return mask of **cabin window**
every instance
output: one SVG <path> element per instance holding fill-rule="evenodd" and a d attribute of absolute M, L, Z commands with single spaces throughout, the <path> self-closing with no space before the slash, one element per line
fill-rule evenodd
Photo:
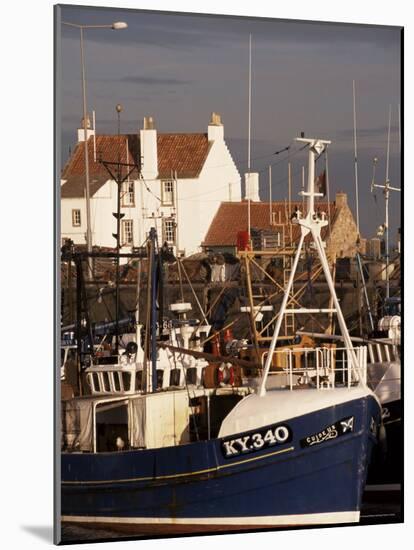
<path fill-rule="evenodd" d="M 143 379 L 143 372 L 142 370 L 136 372 L 136 381 L 135 379 L 136 389 L 137 391 L 143 389 L 143 383 L 142 385 Z"/>
<path fill-rule="evenodd" d="M 101 373 L 103 382 L 103 386 L 102 390 L 105 392 L 111 392 L 110 379 L 109 380 L 110 373 L 104 371 Z"/>
<path fill-rule="evenodd" d="M 181 375 L 180 369 L 171 369 L 170 374 L 170 386 L 179 386 L 180 384 L 180 373 Z"/>
<path fill-rule="evenodd" d="M 161 389 L 163 386 L 163 382 L 164 370 L 162 369 L 158 369 L 156 370 L 157 382 L 157 389 Z"/>
<path fill-rule="evenodd" d="M 123 220 L 122 221 L 122 245 L 132 246 L 133 244 L 133 220 L 129 219 L 125 219 Z"/>
<path fill-rule="evenodd" d="M 162 205 L 167 206 L 173 206 L 174 202 L 174 181 L 172 180 L 163 180 L 161 183 L 161 193 Z"/>
<path fill-rule="evenodd" d="M 75 227 L 80 227 L 81 225 L 81 213 L 80 209 L 72 209 L 72 226 Z"/>
<path fill-rule="evenodd" d="M 122 206 L 124 207 L 128 207 L 135 206 L 135 202 L 134 183 L 133 181 L 126 181 L 123 183 L 122 196 Z"/>
<path fill-rule="evenodd" d="M 164 219 L 163 222 L 163 242 L 166 242 L 171 245 L 174 245 L 176 240 L 176 222 L 172 219 Z"/>
<path fill-rule="evenodd" d="M 197 370 L 195 367 L 191 367 L 186 370 L 186 383 L 189 385 L 196 385 L 197 381 Z"/>

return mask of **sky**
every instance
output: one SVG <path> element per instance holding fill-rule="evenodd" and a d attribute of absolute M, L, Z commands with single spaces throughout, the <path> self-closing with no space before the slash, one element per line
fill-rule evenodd
<path fill-rule="evenodd" d="M 320 23 L 228 16 L 191 15 L 109 8 L 85 8 L 77 6 L 61 6 L 62 21 L 80 24 L 109 24 L 115 21 L 126 21 L 129 27 L 125 30 L 91 29 L 85 30 L 85 54 L 88 110 L 96 110 L 97 133 L 117 133 L 116 103 L 123 105 L 121 132 L 136 133 L 142 126 L 143 116 L 152 115 L 158 132 L 206 132 L 212 111 L 221 114 L 227 144 L 243 179 L 248 166 L 248 104 L 249 34 L 252 38 L 251 171 L 260 172 L 260 195 L 263 201 L 269 198 L 268 166 L 272 164 L 272 199 L 281 201 L 288 197 L 287 170 L 288 152 L 274 154 L 288 145 L 293 177 L 293 198 L 300 191 L 302 166 L 306 164 L 306 156 L 293 141 L 303 131 L 306 136 L 332 140 L 328 153 L 330 194 L 332 199 L 337 191 L 347 191 L 350 206 L 355 211 L 355 175 L 353 129 L 353 79 L 356 87 L 356 107 L 360 229 L 363 237 L 375 237 L 376 229 L 384 220 L 384 198 L 381 190 L 371 193 L 373 158 L 377 156 L 376 183 L 383 184 L 386 176 L 388 118 L 391 105 L 389 177 L 392 186 L 400 187 L 400 161 L 399 118 L 401 67 L 400 28 L 359 25 Z M 61 95 L 62 161 L 66 160 L 76 141 L 76 133 L 82 114 L 81 75 L 79 30 L 61 25 L 61 57 L 62 81 L 59 90 Z M 392 191 L 390 201 L 390 240 L 395 242 L 400 220 L 401 196 Z M 316 171 L 323 171 L 325 159 L 320 158 Z"/>

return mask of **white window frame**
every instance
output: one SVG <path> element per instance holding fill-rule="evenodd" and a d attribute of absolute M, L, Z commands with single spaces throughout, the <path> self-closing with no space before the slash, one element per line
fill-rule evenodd
<path fill-rule="evenodd" d="M 175 245 L 176 243 L 176 223 L 175 219 L 171 218 L 164 218 L 163 221 L 163 228 L 162 226 L 163 234 L 163 243 L 166 242 L 170 245 Z M 173 238 L 168 238 L 171 237 Z"/>
<path fill-rule="evenodd" d="M 122 207 L 134 207 L 135 205 L 135 188 L 134 181 L 129 180 L 124 182 L 123 181 L 122 187 L 123 185 L 122 192 Z"/>
<path fill-rule="evenodd" d="M 163 206 L 174 206 L 175 190 L 174 180 L 170 179 L 168 180 L 161 180 L 161 201 Z M 168 187 L 169 189 L 166 188 Z"/>
<path fill-rule="evenodd" d="M 133 246 L 134 239 L 133 234 L 133 220 L 131 219 L 124 219 L 122 220 L 121 221 L 121 228 L 122 246 Z M 130 227 L 129 229 L 127 228 Z"/>
<path fill-rule="evenodd" d="M 72 209 L 72 226 L 75 227 L 81 227 L 81 210 L 79 209 Z M 77 219 L 78 217 L 78 221 Z"/>

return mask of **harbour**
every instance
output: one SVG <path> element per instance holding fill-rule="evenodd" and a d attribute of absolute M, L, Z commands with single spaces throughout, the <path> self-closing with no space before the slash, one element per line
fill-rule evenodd
<path fill-rule="evenodd" d="M 388 115 L 385 180 L 377 176 L 378 156 L 373 157 L 370 184 L 359 190 L 356 103 L 356 80 L 352 80 L 354 186 L 351 194 L 334 185 L 335 143 L 341 147 L 340 131 L 283 131 L 265 175 L 252 163 L 252 95 L 256 81 L 252 76 L 252 33 L 248 35 L 247 167 L 243 178 L 234 159 L 222 112 L 212 111 L 204 132 L 162 131 L 162 122 L 147 111 L 133 131 L 124 104 L 117 102 L 112 113 L 111 132 L 100 132 L 95 110 L 87 110 L 83 33 L 87 29 L 111 29 L 128 34 L 129 22 L 120 19 L 108 24 L 92 26 L 61 20 L 67 33 L 80 31 L 83 113 L 74 148 L 70 150 L 61 170 L 60 299 L 60 363 L 57 367 L 60 477 L 58 491 L 62 543 L 121 538 L 146 538 L 403 522 L 403 420 L 401 346 L 402 307 L 400 229 L 390 225 L 390 206 L 401 191 L 389 177 L 393 108 Z M 384 198 L 380 208 L 385 220 L 374 231 L 366 197 L 368 189 L 379 213 L 379 192 Z M 283 191 L 273 172 L 283 173 Z"/>
<path fill-rule="evenodd" d="M 181 300 L 168 305 L 175 318 L 165 324 L 159 320 L 162 287 L 157 280 L 164 252 L 156 250 L 156 230 L 151 230 L 146 251 L 137 254 L 148 257 L 146 329 L 141 349 L 141 327 L 136 317 L 135 339 L 121 345 L 119 310 L 120 300 L 119 251 L 117 257 L 116 290 L 115 354 L 106 345 L 95 359 L 95 343 L 90 322 L 81 260 L 85 253 L 65 250 L 63 257 L 76 264 L 77 300 L 76 349 L 81 360 L 71 364 L 77 371 L 77 386 L 66 383 L 67 397 L 63 404 L 62 523 L 109 524 L 129 531 L 132 527 L 163 534 L 246 528 L 315 525 L 360 522 L 362 494 L 374 445 L 385 440 L 384 416 L 380 414 L 382 393 L 373 393 L 366 382 L 378 391 L 387 365 L 377 374 L 378 367 L 367 370 L 367 350 L 372 362 L 374 349 L 381 355 L 379 344 L 358 347 L 353 345 L 339 302 L 320 235 L 327 217 L 314 214 L 314 175 L 309 172 L 306 217 L 297 210 L 292 222 L 302 228 L 277 316 L 265 325 L 275 324 L 271 338 L 257 328 L 265 312 L 273 312 L 262 292 L 260 305 L 254 306 L 249 267 L 253 252 L 246 252 L 245 265 L 249 304 L 240 310 L 249 314 L 252 346 L 247 339 L 228 339 L 224 349 L 217 330 L 210 355 L 202 350 L 212 328 L 194 292 L 203 321 L 187 318 L 193 306 L 185 302 L 181 283 Z M 329 308 L 285 307 L 292 298 L 293 283 L 307 234 L 313 239 L 329 291 Z M 308 316 L 337 314 L 340 335 L 316 334 L 300 331 L 297 336 L 285 334 L 277 347 L 284 317 L 297 314 Z M 252 515 L 247 501 L 237 495 L 257 493 L 256 514 Z M 323 142 L 300 138 L 309 144 L 310 161 Z M 327 482 L 319 502 L 312 497 L 318 485 Z M 330 338 L 339 342 L 314 345 L 313 338 Z M 63 380 L 69 379 L 69 360 L 63 363 Z M 284 499 L 276 505 L 271 496 L 281 491 Z M 82 309 L 87 316 L 84 329 L 79 315 Z M 292 468 L 298 472 L 297 479 L 288 477 Z M 294 499 L 299 490 L 303 494 L 300 503 Z M 194 494 L 205 495 L 194 505 Z M 285 332 L 296 328 L 285 323 Z M 177 260 L 178 272 L 185 268 Z M 190 470 L 181 468 L 189 460 Z M 213 512 L 220 507 L 220 518 Z M 367 519 L 379 515 L 367 513 Z M 120 356 L 120 345 L 126 348 Z M 161 421 L 161 429 L 153 422 Z"/>

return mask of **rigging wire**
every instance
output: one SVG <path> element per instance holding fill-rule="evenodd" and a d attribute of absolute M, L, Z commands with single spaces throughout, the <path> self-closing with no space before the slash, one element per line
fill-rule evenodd
<path fill-rule="evenodd" d="M 189 201 L 194 200 L 202 196 L 210 195 L 216 191 L 223 189 L 228 187 L 227 183 L 226 185 L 218 187 L 213 190 L 207 191 L 203 193 L 196 194 L 185 198 L 179 199 L 185 201 Z M 278 180 L 272 182 L 272 187 L 277 186 L 284 184 L 287 180 L 287 176 L 284 176 Z M 287 158 L 275 163 L 268 165 L 273 167 L 274 166 L 287 161 Z M 293 172 L 292 176 L 296 176 L 301 170 L 301 166 Z M 268 167 L 266 167 L 258 171 L 258 173 L 268 172 Z M 295 154 L 299 152 L 305 148 L 301 148 L 301 149 L 295 152 L 290 154 L 290 158 Z M 215 203 L 217 199 L 214 199 Z"/>

